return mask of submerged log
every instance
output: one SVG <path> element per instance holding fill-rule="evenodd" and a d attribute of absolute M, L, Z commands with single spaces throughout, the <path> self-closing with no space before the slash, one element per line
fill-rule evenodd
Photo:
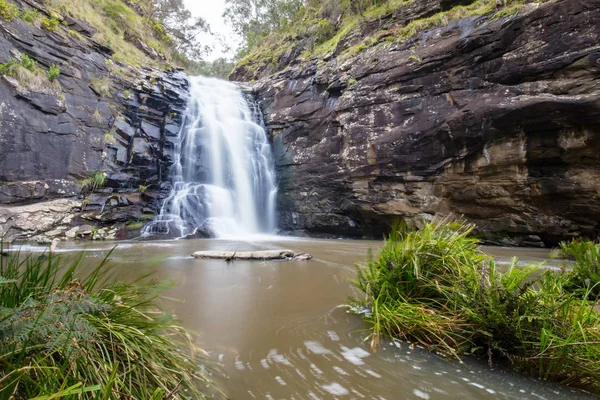
<path fill-rule="evenodd" d="M 311 259 L 312 255 L 301 253 L 297 253 L 291 250 L 259 250 L 257 251 L 245 252 L 223 251 L 199 251 L 192 254 L 192 257 L 200 259 L 219 259 L 228 261 L 237 260 L 294 260 L 303 261 Z"/>

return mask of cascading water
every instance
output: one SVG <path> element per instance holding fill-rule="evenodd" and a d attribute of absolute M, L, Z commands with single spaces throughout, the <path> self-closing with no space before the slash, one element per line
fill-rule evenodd
<path fill-rule="evenodd" d="M 191 79 L 190 96 L 186 113 L 176 146 L 172 177 L 172 189 L 169 197 L 165 199 L 159 216 L 142 230 L 143 235 L 167 234 L 171 236 L 182 237 L 195 234 L 199 231 L 218 237 L 246 236 L 264 233 L 274 233 L 276 225 L 275 206 L 277 192 L 271 151 L 258 105 L 247 100 L 238 86 L 232 83 L 213 78 L 195 77 Z"/>

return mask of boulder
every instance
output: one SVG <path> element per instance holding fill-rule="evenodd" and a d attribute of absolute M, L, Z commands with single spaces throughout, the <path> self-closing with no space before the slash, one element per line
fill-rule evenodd
<path fill-rule="evenodd" d="M 35 238 L 36 241 L 41 240 L 51 242 L 46 233 L 53 232 L 60 235 L 61 229 L 66 230 L 71 226 L 73 218 L 76 212 L 80 210 L 81 202 L 79 201 L 67 199 L 60 199 L 19 206 L 0 206 L 0 237 L 5 241 L 10 242 L 16 240 L 27 240 Z"/>

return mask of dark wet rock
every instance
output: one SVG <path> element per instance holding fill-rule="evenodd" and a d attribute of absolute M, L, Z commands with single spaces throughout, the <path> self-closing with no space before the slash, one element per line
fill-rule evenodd
<path fill-rule="evenodd" d="M 120 228 L 134 221 L 151 219 L 147 210 L 157 213 L 161 200 L 169 192 L 160 183 L 169 179 L 172 162 L 173 139 L 166 144 L 166 136 L 172 136 L 172 131 L 178 132 L 186 106 L 188 86 L 187 76 L 179 70 L 165 71 L 149 68 L 135 68 L 112 60 L 112 65 L 119 68 L 120 74 L 113 73 L 107 62 L 113 51 L 89 38 L 83 41 L 65 34 L 62 29 L 51 33 L 17 19 L 11 22 L 0 21 L 0 64 L 22 53 L 33 57 L 42 69 L 56 63 L 62 69 L 56 84 L 45 83 L 37 88 L 12 78 L 0 77 L 0 202 L 6 215 L 20 207 L 40 207 L 43 211 L 35 211 L 36 219 L 51 218 L 53 222 L 40 221 L 38 229 L 23 218 L 0 219 L 0 229 L 13 239 L 41 240 L 64 234 L 72 225 L 91 224 L 96 234 L 102 228 L 107 233 L 96 236 L 104 238 L 113 236 L 112 225 Z M 107 174 L 106 187 L 96 194 L 82 193 L 81 182 L 97 170 Z M 95 31 L 83 22 L 68 17 L 63 21 L 67 26 L 85 36 L 91 37 Z M 33 0 L 21 0 L 48 16 L 48 10 Z M 157 193 L 140 195 L 140 188 L 152 185 L 157 188 Z M 62 207 L 46 206 L 61 199 L 74 203 L 61 203 Z M 72 219 L 63 224 L 66 206 Z"/>
<path fill-rule="evenodd" d="M 410 40 L 394 44 L 382 43 L 357 54 L 343 53 L 344 48 L 360 43 L 361 35 L 394 26 L 405 26 L 406 22 L 451 7 L 454 2 L 441 1 L 414 2 L 376 26 L 364 26 L 362 34 L 349 37 L 323 62 L 297 60 L 292 52 L 281 63 L 291 67 L 271 75 L 274 67 L 256 71 L 252 65 L 234 71 L 234 80 L 260 79 L 252 85 L 262 105 L 273 140 L 280 189 L 279 196 L 280 223 L 283 230 L 316 234 L 381 237 L 394 219 L 400 219 L 417 228 L 424 220 L 440 216 L 462 216 L 477 225 L 477 232 L 489 242 L 506 245 L 554 245 L 560 240 L 583 235 L 595 237 L 600 233 L 600 124 L 600 52 L 597 46 L 600 35 L 600 7 L 594 2 L 561 0 L 525 6 L 517 15 L 502 18 L 470 17 L 419 34 Z"/>

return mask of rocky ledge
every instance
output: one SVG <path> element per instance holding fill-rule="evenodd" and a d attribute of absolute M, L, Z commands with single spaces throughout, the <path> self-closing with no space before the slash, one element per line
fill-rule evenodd
<path fill-rule="evenodd" d="M 280 61 L 281 72 L 251 70 L 248 65 L 235 71 L 232 78 L 244 82 L 260 77 L 252 84 L 265 112 L 274 143 L 280 187 L 279 205 L 282 228 L 292 232 L 381 237 L 389 228 L 390 220 L 401 219 L 414 226 L 436 216 L 461 216 L 476 224 L 478 233 L 490 243 L 516 245 L 554 245 L 560 240 L 583 235 L 595 237 L 600 233 L 600 29 L 600 8 L 595 0 L 560 0 L 528 4 L 513 15 L 474 16 L 456 20 L 397 42 L 382 38 L 369 48 L 352 51 L 367 34 L 383 27 L 366 25 L 357 33 L 342 41 L 328 56 L 307 60 L 295 56 L 301 53 L 292 47 Z M 431 0 L 411 4 L 382 22 L 384 28 L 401 27 L 416 19 L 447 9 L 449 1 Z"/>

